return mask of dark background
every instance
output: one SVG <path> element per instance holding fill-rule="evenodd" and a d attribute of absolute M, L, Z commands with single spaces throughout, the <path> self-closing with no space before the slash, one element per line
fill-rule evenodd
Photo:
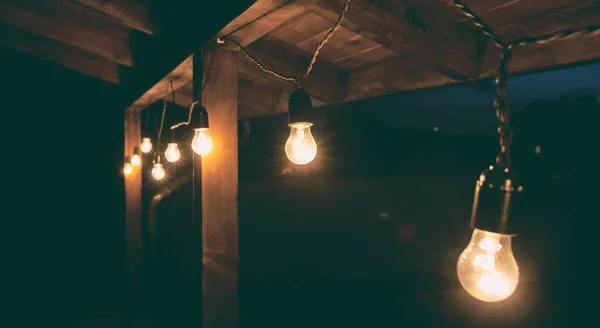
<path fill-rule="evenodd" d="M 498 147 L 490 96 L 473 88 L 454 89 L 459 96 L 434 104 L 429 101 L 451 93 L 451 87 L 316 110 L 313 134 L 319 143 L 319 156 L 305 168 L 290 167 L 282 152 L 288 132 L 285 115 L 240 122 L 240 321 L 242 327 L 334 327 L 572 327 L 594 315 L 598 257 L 596 252 L 598 157 L 598 81 L 596 64 L 583 69 L 557 71 L 559 90 L 549 86 L 529 89 L 516 97 L 514 161 L 528 192 L 526 219 L 513 245 L 521 270 L 521 284 L 509 301 L 485 305 L 464 294 L 454 275 L 456 259 L 471 237 L 468 222 L 474 182 L 480 171 L 492 162 Z M 123 150 L 123 96 L 115 87 L 71 71 L 3 48 L 1 65 L 4 126 L 5 205 L 3 217 L 7 239 L 7 272 L 12 274 L 7 285 L 20 322 L 38 321 L 66 326 L 96 321 L 119 327 L 133 306 L 125 296 L 124 249 L 124 199 L 121 166 Z M 146 311 L 135 316 L 162 323 L 185 323 L 190 281 L 186 277 L 191 192 L 189 184 L 159 206 L 159 255 L 146 299 L 138 301 Z M 147 130 L 154 131 L 160 104 L 149 109 Z M 168 120 L 178 121 L 186 110 L 170 107 Z M 144 195 L 149 197 L 161 187 L 146 180 Z M 180 176 L 186 171 L 185 163 L 169 174 Z M 536 90 L 555 90 L 539 96 L 553 100 L 539 101 Z M 469 97 L 490 101 L 480 105 Z M 533 149 L 540 144 L 543 150 L 538 156 Z M 577 87 L 567 81 L 585 81 Z M 524 85 L 537 85 L 532 79 Z"/>

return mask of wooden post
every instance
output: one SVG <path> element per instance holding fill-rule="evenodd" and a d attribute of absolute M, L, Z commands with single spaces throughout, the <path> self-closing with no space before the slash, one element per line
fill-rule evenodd
<path fill-rule="evenodd" d="M 224 280 L 222 284 L 216 286 L 212 283 L 206 281 L 206 275 L 204 275 L 204 286 L 214 291 L 204 293 L 204 318 L 205 327 L 215 326 L 237 328 L 237 295 L 238 229 L 238 114 L 237 110 L 238 84 L 238 53 L 232 50 L 220 49 L 204 50 L 204 56 L 207 63 L 205 75 L 206 84 L 202 94 L 202 102 L 208 112 L 210 126 L 209 131 L 214 143 L 212 152 L 202 158 L 202 207 L 203 219 L 202 224 L 203 254 L 205 265 L 213 271 L 220 272 L 219 277 Z M 216 303 L 223 304 L 220 310 L 213 309 Z M 213 318 L 214 312 L 220 313 L 218 318 Z M 211 300 L 213 296 L 221 299 Z"/>
<path fill-rule="evenodd" d="M 137 167 L 133 167 L 133 171 L 124 177 L 125 185 L 126 227 L 126 266 L 131 290 L 134 294 L 139 291 L 141 284 L 141 268 L 142 220 L 142 165 Z M 134 148 L 140 144 L 141 138 L 140 111 L 128 109 L 125 114 L 125 131 L 124 156 L 133 156 Z"/>

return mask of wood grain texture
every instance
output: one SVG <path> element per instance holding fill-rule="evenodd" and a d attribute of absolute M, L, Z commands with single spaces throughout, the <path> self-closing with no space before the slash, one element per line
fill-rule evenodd
<path fill-rule="evenodd" d="M 16 0 L 5 0 L 0 3 L 0 20 L 28 31 L 98 55 L 121 65 L 132 66 L 132 59 L 130 47 L 129 29 L 106 19 L 103 15 L 90 9 L 83 8 L 73 3 L 62 0 L 50 1 Z"/>
<path fill-rule="evenodd" d="M 0 22 L 0 44 L 66 67 L 105 81 L 116 84 L 120 84 L 120 70 L 119 65 L 113 62 L 89 52 L 75 48 L 60 42 L 52 40 L 7 24 Z"/>
<path fill-rule="evenodd" d="M 133 167 L 133 171 L 129 174 L 124 176 L 125 191 L 126 245 L 126 266 L 129 278 L 130 285 L 135 291 L 139 288 L 141 283 L 142 231 L 142 165 L 137 167 Z M 125 126 L 124 157 L 133 155 L 134 148 L 140 144 L 141 140 L 140 111 L 125 111 Z"/>
<path fill-rule="evenodd" d="M 155 34 L 155 27 L 151 20 L 150 10 L 143 4 L 128 0 L 112 0 L 108 1 L 104 0 L 71 0 L 83 6 L 91 8 L 108 16 L 127 27 L 138 30 L 151 35 Z"/>
<path fill-rule="evenodd" d="M 414 61 L 435 70 L 456 80 L 463 80 L 475 74 L 476 63 L 472 58 L 475 47 L 475 36 L 466 26 L 444 21 L 430 25 L 434 21 L 426 18 L 425 14 L 415 9 L 407 12 L 407 8 L 398 2 L 386 1 L 377 1 L 373 2 L 362 0 L 352 2 L 345 19 L 342 25 L 351 30 L 402 55 L 405 55 Z M 336 0 L 323 0 L 317 7 L 321 7 L 317 12 L 334 22 L 343 2 Z M 452 12 L 452 8 L 439 8 L 440 3 L 432 8 L 440 10 Z M 426 19 L 430 24 L 424 24 Z"/>
<path fill-rule="evenodd" d="M 238 120 L 238 76 L 237 71 L 238 55 L 235 51 L 219 49 L 206 51 L 205 57 L 211 64 L 207 67 L 205 87 L 202 94 L 202 103 L 208 110 L 210 125 L 210 131 L 214 144 L 213 149 L 209 154 L 202 157 L 202 226 L 203 254 L 224 257 L 236 267 L 238 259 Z M 227 324 L 223 327 L 237 327 L 237 303 L 235 302 L 225 311 Z M 223 293 L 237 295 L 237 270 L 232 272 L 227 282 L 231 289 L 228 293 L 224 288 Z M 209 304 L 211 300 L 203 300 L 203 304 Z M 207 318 L 211 313 L 205 313 Z"/>

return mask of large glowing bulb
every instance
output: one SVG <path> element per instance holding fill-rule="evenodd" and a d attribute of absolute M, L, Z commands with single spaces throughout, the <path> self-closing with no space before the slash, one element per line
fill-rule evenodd
<path fill-rule="evenodd" d="M 289 160 L 295 164 L 302 165 L 309 163 L 316 157 L 317 149 L 317 145 L 310 131 L 311 123 L 294 123 L 290 125 L 291 129 L 290 135 L 285 145 L 285 153 Z"/>
<path fill-rule="evenodd" d="M 511 296 L 516 289 L 519 281 L 519 268 L 512 251 L 511 242 L 512 235 L 508 235 L 489 232 L 477 229 L 474 229 L 470 243 L 460 256 L 457 265 L 457 272 L 459 280 L 464 289 L 472 296 L 479 300 L 486 302 L 496 302 L 504 300 Z"/>
<path fill-rule="evenodd" d="M 152 177 L 156 180 L 162 180 L 165 176 L 166 174 L 164 169 L 161 163 L 155 163 L 153 168 L 151 172 Z"/>
<path fill-rule="evenodd" d="M 141 158 L 138 154 L 134 154 L 131 158 L 131 164 L 134 166 L 139 166 L 141 163 Z"/>
<path fill-rule="evenodd" d="M 177 143 L 169 143 L 165 152 L 165 158 L 170 162 L 175 162 L 179 160 L 180 158 L 180 152 Z"/>
<path fill-rule="evenodd" d="M 213 147 L 213 143 L 212 139 L 209 134 L 208 128 L 203 128 L 199 129 L 195 129 L 195 135 L 192 141 L 191 145 L 194 152 L 200 155 L 207 155 L 211 151 Z"/>
<path fill-rule="evenodd" d="M 133 168 L 131 163 L 129 162 L 125 162 L 123 168 L 123 173 L 126 175 L 130 174 L 132 172 Z"/>
<path fill-rule="evenodd" d="M 142 142 L 140 146 L 140 150 L 144 153 L 148 153 L 152 150 L 153 146 L 150 138 L 143 138 Z"/>

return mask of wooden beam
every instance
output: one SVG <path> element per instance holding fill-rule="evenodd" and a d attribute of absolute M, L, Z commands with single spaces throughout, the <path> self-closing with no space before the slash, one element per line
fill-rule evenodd
<path fill-rule="evenodd" d="M 275 11 L 290 1 L 285 0 L 258 0 L 249 8 L 223 28 L 216 36 L 222 36 L 234 33 L 236 41 L 240 41 L 242 45 L 246 45 L 260 38 L 281 24 L 285 22 L 285 15 L 274 15 Z M 155 101 L 164 97 L 164 91 L 169 82 L 172 78 L 177 77 L 177 82 L 173 86 L 175 90 L 192 81 L 192 75 L 193 59 L 191 55 L 189 57 L 139 98 L 135 102 L 131 107 L 142 108 Z M 285 8 L 283 12 L 289 15 L 296 15 L 307 7 L 306 1 L 291 1 L 296 4 L 288 4 Z M 227 44 L 222 47 L 232 49 L 230 44 Z M 181 104 L 178 100 L 177 103 L 183 106 L 189 106 L 191 102 L 187 104 Z M 212 40 L 210 45 L 213 46 L 216 41 Z M 267 20 L 270 21 L 271 26 L 266 24 Z M 184 96 L 179 99 L 190 99 Z M 187 95 L 187 90 L 182 93 Z M 304 3 L 303 7 L 298 3 Z"/>
<path fill-rule="evenodd" d="M 458 24 L 445 16 L 457 14 L 453 9 L 438 1 L 428 1 L 416 4 L 408 8 L 399 1 L 394 2 L 389 0 L 373 2 L 365 0 L 354 0 L 351 4 L 342 25 L 350 30 L 362 35 L 424 66 L 432 69 L 456 80 L 465 80 L 476 75 L 476 61 L 472 58 L 477 48 L 476 43 L 476 36 L 466 24 Z M 344 2 L 340 0 L 323 0 L 317 5 L 313 6 L 310 10 L 323 17 L 335 22 Z"/>
<path fill-rule="evenodd" d="M 132 58 L 130 48 L 129 29 L 118 24 L 107 21 L 103 15 L 92 10 L 83 8 L 73 3 L 64 0 L 48 1 L 16 0 L 5 0 L 0 3 L 0 20 L 30 32 L 56 40 L 77 48 L 85 50 L 122 65 L 132 66 Z"/>
<path fill-rule="evenodd" d="M 243 14 L 226 26 L 218 35 L 218 37 L 227 36 L 238 42 L 243 46 L 247 46 L 272 31 L 285 22 L 303 13 L 311 6 L 320 0 L 297 0 L 291 1 L 258 1 Z M 244 23 L 246 21 L 251 23 Z"/>
<path fill-rule="evenodd" d="M 347 84 L 343 99 L 347 101 L 357 100 L 392 94 L 403 91 L 423 89 L 425 88 L 455 83 L 458 82 L 449 77 L 424 66 L 420 65 L 402 57 L 397 57 L 389 60 L 353 70 L 349 75 Z"/>
<path fill-rule="evenodd" d="M 112 0 L 108 1 L 104 0 L 72 0 L 86 7 L 91 8 L 108 16 L 127 27 L 152 35 L 155 34 L 155 29 L 152 23 L 150 13 L 148 9 L 144 4 L 126 0 Z"/>
<path fill-rule="evenodd" d="M 204 312 L 204 324 L 208 327 L 237 327 L 237 278 L 238 244 L 238 133 L 237 125 L 238 119 L 237 107 L 238 85 L 237 67 L 238 55 L 235 51 L 219 49 L 217 50 L 207 50 L 205 56 L 210 63 L 206 73 L 206 85 L 202 95 L 202 103 L 208 110 L 210 126 L 210 132 L 214 143 L 213 150 L 207 155 L 202 157 L 202 212 L 203 220 L 202 224 L 203 256 L 227 267 L 231 273 L 231 280 L 227 285 L 234 286 L 228 307 L 222 311 L 227 314 L 213 319 L 226 321 L 218 324 L 209 318 L 214 313 Z M 203 300 L 203 304 L 210 304 L 211 300 Z"/>
<path fill-rule="evenodd" d="M 132 172 L 124 177 L 125 188 L 126 224 L 126 266 L 128 274 L 130 287 L 134 293 L 138 291 L 141 286 L 141 259 L 142 255 L 141 251 L 142 243 L 142 165 L 134 167 Z M 125 116 L 125 137 L 124 156 L 133 156 L 134 147 L 136 147 L 141 143 L 141 135 L 140 112 L 136 111 L 126 111 Z"/>
<path fill-rule="evenodd" d="M 34 34 L 13 26 L 0 22 L 0 43 L 6 46 L 69 68 L 90 76 L 104 80 L 111 83 L 120 84 L 120 67 L 119 65 L 104 58 L 80 49 L 74 48 L 63 43 Z"/>

